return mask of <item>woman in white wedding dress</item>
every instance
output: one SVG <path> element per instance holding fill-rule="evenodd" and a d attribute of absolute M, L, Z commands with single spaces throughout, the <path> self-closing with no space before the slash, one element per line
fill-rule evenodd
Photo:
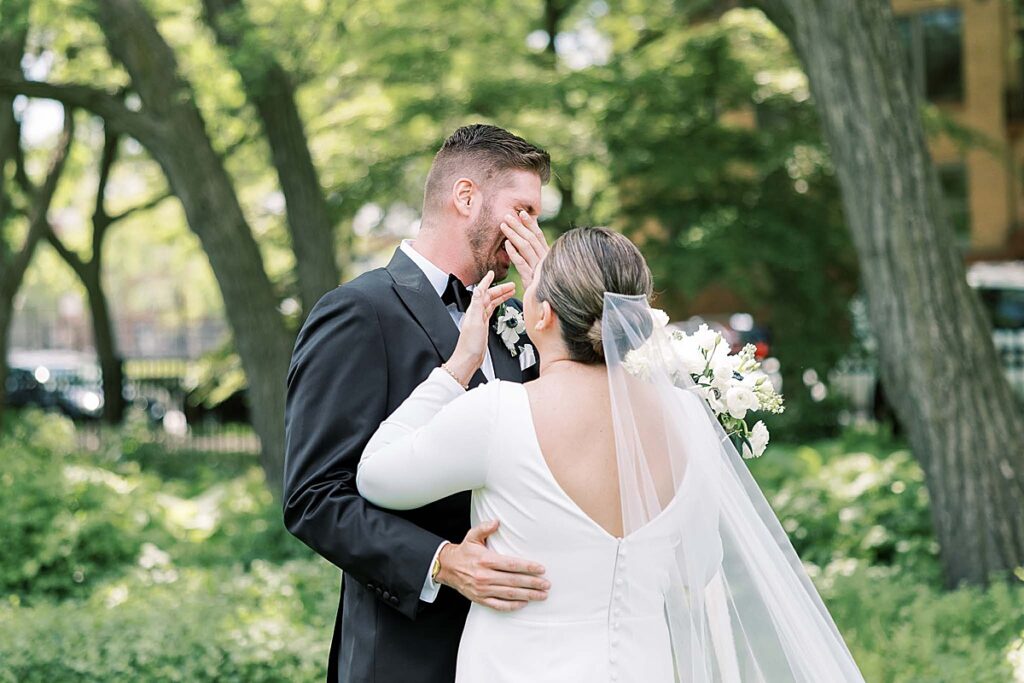
<path fill-rule="evenodd" d="M 863 680 L 846 647 L 771 510 L 704 401 L 688 388 L 647 306 L 653 288 L 649 270 L 637 248 L 618 232 L 580 227 L 555 241 L 524 296 L 525 327 L 541 359 L 540 378 L 525 385 L 497 380 L 468 392 L 463 387 L 482 361 L 493 308 L 510 295 L 509 284 L 491 288 L 491 273 L 476 287 L 454 356 L 434 371 L 380 427 L 364 451 L 356 479 L 361 494 L 376 505 L 396 509 L 416 508 L 459 491 L 472 490 L 471 521 L 500 520 L 488 544 L 498 553 L 540 561 L 551 586 L 547 600 L 516 603 L 506 612 L 473 603 L 459 647 L 457 682 L 630 681 L 649 683 L 721 681 L 802 681 L 817 683 Z M 645 343 L 647 363 L 641 373 L 624 371 L 623 355 Z"/>

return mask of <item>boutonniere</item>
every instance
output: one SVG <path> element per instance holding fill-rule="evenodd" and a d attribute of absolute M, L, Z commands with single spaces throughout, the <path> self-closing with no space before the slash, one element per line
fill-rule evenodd
<path fill-rule="evenodd" d="M 513 357 L 517 356 L 520 350 L 515 346 L 526 329 L 525 321 L 521 312 L 515 308 L 502 303 L 497 310 L 497 317 L 494 328 Z"/>

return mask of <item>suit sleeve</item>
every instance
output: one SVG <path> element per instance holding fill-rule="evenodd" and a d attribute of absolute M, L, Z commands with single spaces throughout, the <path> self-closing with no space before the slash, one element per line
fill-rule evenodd
<path fill-rule="evenodd" d="M 357 482 L 360 493 L 375 504 L 394 509 L 413 509 L 461 491 L 477 489 L 485 484 L 488 470 L 496 408 L 498 381 L 467 392 L 444 370 L 438 367 L 381 425 L 368 444 L 359 465 Z"/>
<path fill-rule="evenodd" d="M 285 419 L 286 443 L 283 504 L 285 524 L 289 531 L 352 578 L 377 591 L 383 600 L 412 620 L 421 604 L 419 597 L 433 557 L 443 539 L 398 516 L 374 506 L 359 495 L 356 486 L 356 472 L 361 453 L 380 423 L 387 417 L 387 357 L 382 331 L 374 308 L 360 291 L 344 286 L 327 293 L 314 306 L 297 337 L 287 376 Z"/>

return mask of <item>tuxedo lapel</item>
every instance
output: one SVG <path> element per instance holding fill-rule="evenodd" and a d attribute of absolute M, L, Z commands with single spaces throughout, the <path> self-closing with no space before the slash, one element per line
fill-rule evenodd
<path fill-rule="evenodd" d="M 447 309 L 423 272 L 401 249 L 397 250 L 386 268 L 394 280 L 393 287 L 407 309 L 427 335 L 442 361 L 450 358 L 458 342 L 459 332 Z M 471 387 L 486 381 L 486 376 L 478 369 L 470 380 Z M 508 351 L 502 348 L 508 356 Z"/>

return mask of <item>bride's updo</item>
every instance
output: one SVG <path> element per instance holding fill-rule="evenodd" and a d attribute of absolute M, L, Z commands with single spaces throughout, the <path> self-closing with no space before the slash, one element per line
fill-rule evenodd
<path fill-rule="evenodd" d="M 602 324 L 604 293 L 609 292 L 626 295 L 642 295 L 650 299 L 652 292 L 652 276 L 644 258 L 635 245 L 626 237 L 609 229 L 596 227 L 583 227 L 570 230 L 555 240 L 544 260 L 535 292 L 538 301 L 547 301 L 559 318 L 562 335 L 572 360 L 588 364 L 604 363 Z"/>

